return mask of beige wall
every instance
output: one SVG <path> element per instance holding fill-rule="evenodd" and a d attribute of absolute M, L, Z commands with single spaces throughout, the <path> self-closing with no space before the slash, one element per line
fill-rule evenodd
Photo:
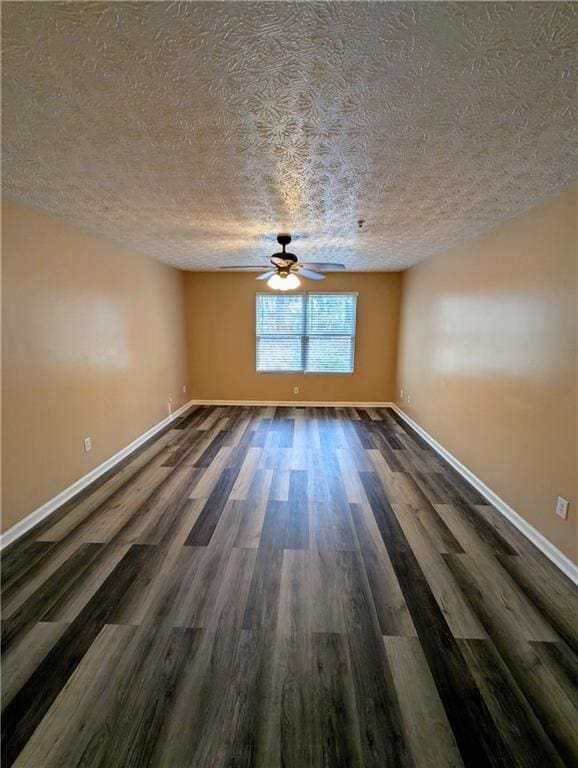
<path fill-rule="evenodd" d="M 404 273 L 398 380 L 398 403 L 411 417 L 569 557 L 576 559 L 576 407 L 576 211 L 574 190 L 551 202 L 532 210 L 488 234 L 428 260 Z M 568 521 L 563 521 L 553 513 L 558 494 L 571 501 Z M 399 399 L 399 388 L 404 387 L 404 402 Z"/>
<path fill-rule="evenodd" d="M 186 274 L 186 311 L 192 397 L 202 399 L 321 401 L 389 401 L 394 395 L 401 275 L 397 273 L 357 273 L 329 274 L 323 283 L 302 285 L 305 290 L 356 291 L 358 295 L 355 371 L 352 375 L 285 374 L 255 373 L 255 292 L 268 290 L 266 284 L 255 281 L 256 273 L 191 273 Z M 293 395 L 293 386 L 300 386 L 300 395 Z"/>
<path fill-rule="evenodd" d="M 3 505 L 2 526 L 5 530 L 167 416 L 170 392 L 176 409 L 189 397 L 181 392 L 187 378 L 183 315 L 183 273 L 56 221 L 14 201 L 2 201 L 2 338 L 3 348 L 2 395 L 2 495 Z M 92 437 L 93 451 L 84 453 L 83 438 Z"/>

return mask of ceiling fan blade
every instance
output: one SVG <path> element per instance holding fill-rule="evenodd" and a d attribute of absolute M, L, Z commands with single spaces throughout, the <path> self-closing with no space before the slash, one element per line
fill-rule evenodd
<path fill-rule="evenodd" d="M 271 270 L 260 275 L 255 279 L 260 280 L 265 280 L 273 276 L 276 272 L 276 270 Z"/>
<path fill-rule="evenodd" d="M 320 274 L 316 272 L 306 269 L 299 269 L 297 275 L 307 278 L 317 280 L 321 280 L 325 279 L 325 275 Z"/>
<path fill-rule="evenodd" d="M 321 263 L 315 263 L 309 262 L 307 263 L 303 263 L 302 266 L 307 269 L 322 270 L 322 271 L 329 270 L 329 271 L 336 270 L 340 270 L 345 269 L 345 265 L 337 263 L 327 263 L 329 262 Z"/>
<path fill-rule="evenodd" d="M 255 265 L 244 265 L 222 266 L 218 267 L 223 270 L 230 269 L 264 269 L 268 266 L 263 264 Z"/>

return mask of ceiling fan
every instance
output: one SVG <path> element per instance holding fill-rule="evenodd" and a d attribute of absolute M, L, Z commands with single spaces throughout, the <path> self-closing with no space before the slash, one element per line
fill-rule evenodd
<path fill-rule="evenodd" d="M 286 252 L 286 247 L 291 241 L 291 236 L 287 234 L 277 234 L 277 241 L 282 247 L 282 251 L 272 255 L 270 260 L 274 268 L 267 271 L 257 277 L 256 280 L 267 280 L 270 287 L 281 291 L 295 289 L 301 284 L 297 275 L 308 279 L 321 280 L 326 277 L 316 270 L 341 270 L 346 268 L 343 264 L 322 262 L 310 263 L 298 263 L 296 255 Z M 263 265 L 239 265 L 237 266 L 222 266 L 221 269 L 254 269 L 258 267 L 267 268 Z"/>

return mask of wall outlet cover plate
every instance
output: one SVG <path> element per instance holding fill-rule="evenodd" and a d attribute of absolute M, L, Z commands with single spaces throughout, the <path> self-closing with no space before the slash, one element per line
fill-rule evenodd
<path fill-rule="evenodd" d="M 557 499 L 556 507 L 555 511 L 557 515 L 563 519 L 567 519 L 568 510 L 569 502 L 564 498 L 559 496 Z"/>

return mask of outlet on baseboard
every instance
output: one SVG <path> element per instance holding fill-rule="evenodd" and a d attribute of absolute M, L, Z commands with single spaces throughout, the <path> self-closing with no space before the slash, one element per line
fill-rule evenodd
<path fill-rule="evenodd" d="M 299 386 L 294 386 L 293 389 L 293 394 L 295 395 L 299 394 Z"/>
<path fill-rule="evenodd" d="M 84 450 L 85 452 L 89 452 L 92 448 L 92 442 L 90 437 L 86 437 L 83 442 L 84 444 Z"/>
<path fill-rule="evenodd" d="M 555 511 L 558 516 L 565 520 L 567 519 L 568 509 L 569 503 L 565 498 L 558 496 Z"/>

